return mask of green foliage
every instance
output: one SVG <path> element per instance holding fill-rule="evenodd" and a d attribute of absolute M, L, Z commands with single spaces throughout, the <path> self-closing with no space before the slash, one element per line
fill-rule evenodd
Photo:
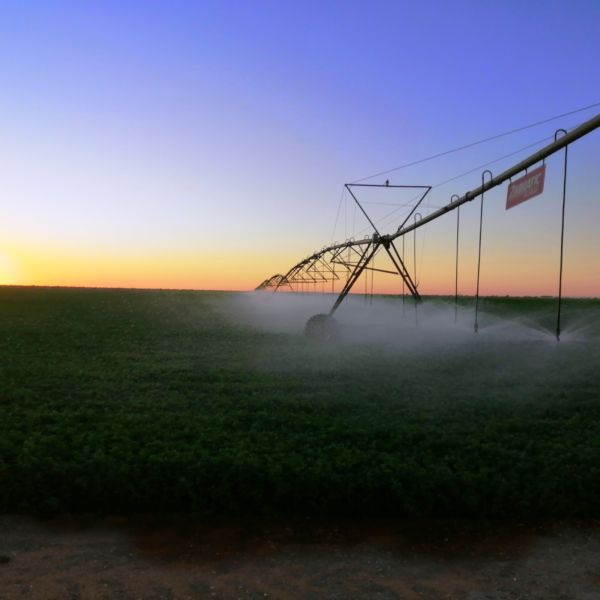
<path fill-rule="evenodd" d="M 459 516 L 597 515 L 600 504 L 600 406 L 597 389 L 598 344 L 592 341 L 559 347 L 543 342 L 481 344 L 476 353 L 458 348 L 445 352 L 395 352 L 373 347 L 314 345 L 299 335 L 273 334 L 233 323 L 228 306 L 229 294 L 214 292 L 19 288 L 0 289 L 0 512 L 192 512 L 198 514 L 371 514 Z M 545 320 L 554 307 L 551 300 L 486 298 L 483 307 L 490 315 Z M 564 311 L 581 319 L 599 310 L 600 302 L 567 300 Z"/>

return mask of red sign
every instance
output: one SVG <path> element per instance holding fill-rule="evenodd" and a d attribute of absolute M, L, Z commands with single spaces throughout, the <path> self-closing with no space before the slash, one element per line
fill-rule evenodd
<path fill-rule="evenodd" d="M 506 209 L 507 210 L 536 196 L 542 193 L 544 188 L 546 165 L 542 165 L 524 176 L 513 182 L 508 186 Z"/>

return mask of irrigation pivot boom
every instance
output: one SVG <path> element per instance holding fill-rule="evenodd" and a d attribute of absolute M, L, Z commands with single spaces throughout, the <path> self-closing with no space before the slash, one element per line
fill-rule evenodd
<path fill-rule="evenodd" d="M 311 337 L 326 339 L 335 335 L 336 331 L 333 315 L 364 271 L 375 271 L 400 275 L 417 304 L 421 301 L 416 284 L 411 277 L 399 252 L 394 244 L 395 240 L 474 199 L 562 149 L 600 127 L 600 114 L 598 114 L 527 158 L 476 188 L 429 215 L 407 226 L 408 216 L 393 234 L 381 235 L 355 196 L 352 192 L 353 187 L 419 188 L 426 190 L 409 215 L 411 216 L 430 190 L 431 186 L 370 186 L 362 184 L 346 184 L 346 188 L 370 223 L 374 230 L 373 234 L 361 240 L 352 239 L 326 247 L 297 263 L 284 275 L 278 274 L 262 282 L 255 290 L 278 290 L 285 287 L 292 291 L 300 291 L 306 285 L 324 285 L 330 281 L 334 284 L 343 275 L 347 277 L 346 282 L 328 315 L 316 315 L 309 320 L 306 331 Z M 372 265 L 373 259 L 379 249 L 384 248 L 396 271 L 377 269 Z M 336 271 L 336 265 L 341 265 L 342 271 Z"/>

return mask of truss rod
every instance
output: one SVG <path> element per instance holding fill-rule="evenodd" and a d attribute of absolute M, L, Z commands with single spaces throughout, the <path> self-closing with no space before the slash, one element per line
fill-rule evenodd
<path fill-rule="evenodd" d="M 600 113 L 563 136 L 504 172 L 474 190 L 468 192 L 460 198 L 433 213 L 414 224 L 388 236 L 391 241 L 405 234 L 432 221 L 446 213 L 479 196 L 483 193 L 503 183 L 516 175 L 560 150 L 596 129 L 600 126 Z"/>

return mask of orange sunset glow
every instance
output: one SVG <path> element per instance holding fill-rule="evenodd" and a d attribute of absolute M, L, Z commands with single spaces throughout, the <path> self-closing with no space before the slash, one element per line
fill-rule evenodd
<path fill-rule="evenodd" d="M 433 43 L 424 45 L 414 31 L 399 39 L 391 30 L 384 36 L 353 12 L 354 36 L 333 22 L 308 36 L 290 25 L 287 12 L 255 20 L 227 15 L 227 35 L 216 35 L 225 23 L 199 9 L 198 23 L 220 22 L 192 35 L 178 13 L 153 9 L 146 24 L 138 27 L 135 10 L 93 9 L 94 19 L 82 8 L 62 12 L 48 7 L 22 15 L 16 5 L 6 8 L 4 22 L 13 24 L 2 35 L 11 59 L 0 65 L 3 83 L 1 156 L 0 285 L 25 285 L 250 290 L 328 244 L 374 233 L 342 186 L 349 182 L 432 187 L 418 211 L 423 217 L 480 184 L 485 168 L 498 175 L 600 111 L 600 82 L 579 76 L 569 65 L 586 62 L 593 71 L 597 36 L 573 35 L 573 43 L 549 45 L 528 35 L 515 46 L 515 16 L 493 14 L 496 24 L 505 19 L 508 35 L 484 36 L 480 47 L 456 37 L 438 23 L 430 33 Z M 505 211 L 508 181 L 486 194 L 483 226 L 481 293 L 503 295 L 557 295 L 564 159 L 563 150 L 545 160 L 546 177 L 544 193 Z M 594 258 L 599 255 L 600 133 L 594 130 L 569 146 L 565 224 L 564 295 L 600 297 L 600 280 Z M 451 294 L 455 292 L 456 211 L 418 230 L 417 277 L 422 294 Z M 459 251 L 459 293 L 474 294 L 480 198 L 462 206 Z M 372 198 L 362 197 L 369 215 L 383 214 L 406 201 L 385 188 Z M 395 278 L 376 275 L 374 293 L 397 293 L 401 287 Z M 524 39 L 533 64 L 547 65 L 526 73 L 521 69 Z M 414 272 L 414 238 L 407 235 L 405 260 Z M 395 233 L 400 213 L 393 212 L 382 233 Z M 474 10 L 486 21 L 485 7 Z"/>

